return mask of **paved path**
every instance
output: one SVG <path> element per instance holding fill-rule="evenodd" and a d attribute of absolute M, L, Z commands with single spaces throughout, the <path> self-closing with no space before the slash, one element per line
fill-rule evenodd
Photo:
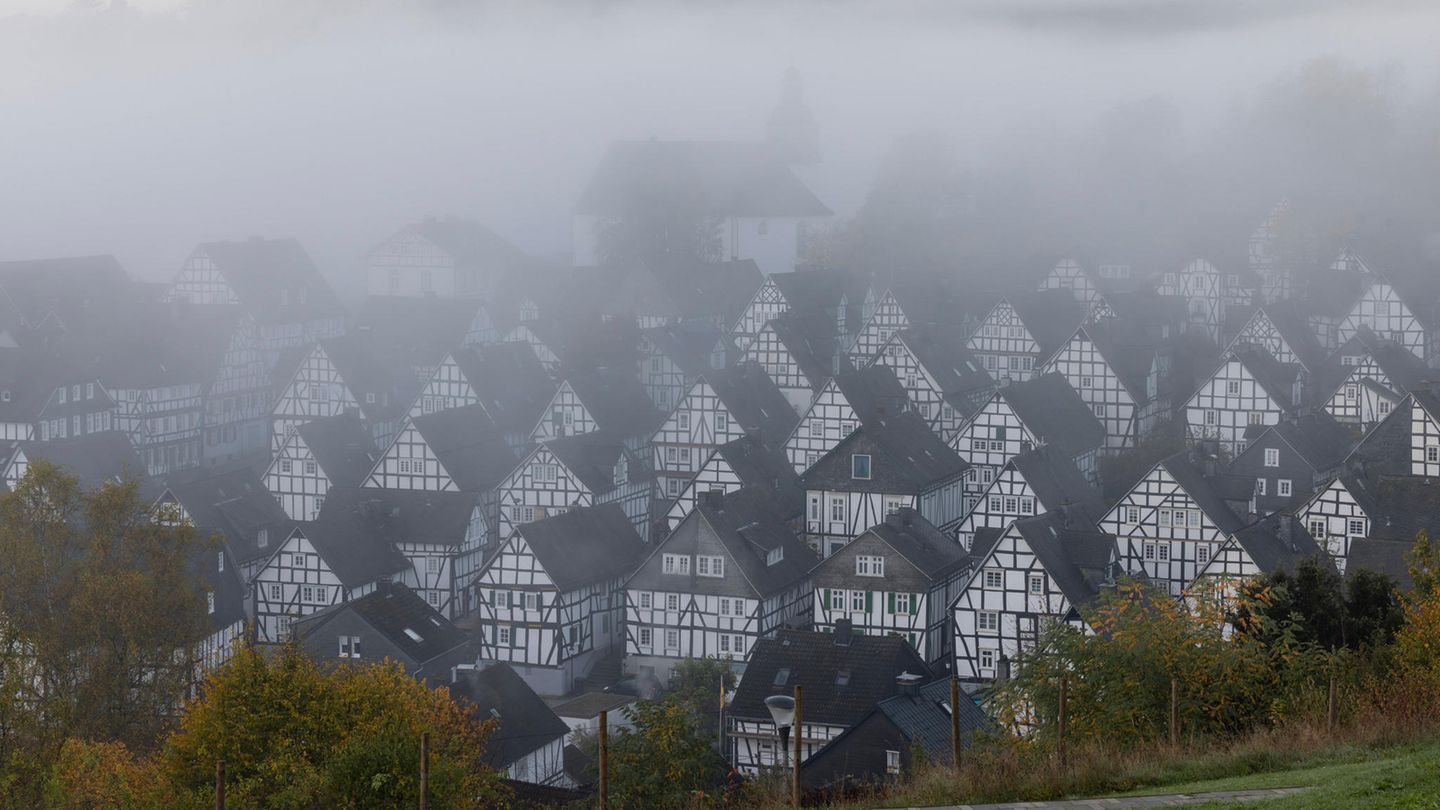
<path fill-rule="evenodd" d="M 1282 788 L 1151 795 L 1036 802 L 1021 802 L 924 808 L 910 808 L 906 810 L 1133 810 L 1139 808 L 1162 808 L 1212 802 L 1259 801 L 1290 796 L 1306 791 L 1309 787 L 1288 787 Z"/>

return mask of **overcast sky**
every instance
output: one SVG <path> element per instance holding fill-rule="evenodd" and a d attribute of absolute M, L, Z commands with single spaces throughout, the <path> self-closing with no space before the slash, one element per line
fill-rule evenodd
<path fill-rule="evenodd" d="M 1390 66 L 1407 89 L 1435 89 L 1440 3 L 1394 0 L 1359 4 L 1310 0 L 1171 2 L 1167 0 L 993 0 L 989 2 L 628 2 L 596 3 L 328 0 L 131 0 L 127 10 L 76 11 L 66 0 L 0 0 L 0 258 L 111 252 L 142 278 L 168 278 L 195 242 L 257 234 L 299 236 L 333 278 L 355 274 L 360 254 L 399 225 L 431 212 L 475 217 L 537 254 L 562 254 L 568 249 L 570 209 L 607 141 L 619 138 L 759 139 L 787 64 L 799 68 L 821 129 L 825 163 L 818 185 L 832 207 L 845 214 L 859 205 L 879 158 L 896 137 L 921 127 L 946 132 L 973 164 L 1009 159 L 1033 136 L 1083 132 L 1113 105 L 1158 94 L 1172 99 L 1183 111 L 1188 137 L 1197 138 L 1256 88 L 1317 55 L 1338 55 L 1364 66 Z"/>

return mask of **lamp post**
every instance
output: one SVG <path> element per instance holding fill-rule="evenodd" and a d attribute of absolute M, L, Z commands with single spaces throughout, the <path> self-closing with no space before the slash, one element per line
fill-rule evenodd
<path fill-rule="evenodd" d="M 788 695 L 770 695 L 765 701 L 765 708 L 770 710 L 770 719 L 775 722 L 775 727 L 780 735 L 780 753 L 787 771 L 791 762 L 791 752 L 788 744 L 791 733 L 791 727 L 795 722 L 795 699 Z M 791 785 L 792 798 L 798 792 L 799 782 L 799 761 L 795 761 L 795 776 L 796 783 Z"/>

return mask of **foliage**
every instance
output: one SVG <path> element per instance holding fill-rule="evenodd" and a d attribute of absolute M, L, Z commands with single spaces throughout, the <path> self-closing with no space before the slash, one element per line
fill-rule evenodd
<path fill-rule="evenodd" d="M 9 794 L 34 802 L 45 767 L 57 758 L 65 738 L 120 742 L 139 752 L 149 748 L 171 726 L 176 710 L 195 683 L 195 646 L 208 633 L 203 583 L 193 562 L 211 557 L 212 541 L 200 538 L 192 528 L 158 523 L 134 481 L 107 484 L 92 492 L 83 491 L 76 479 L 37 459 L 12 491 L 0 496 L 0 683 L 0 786 Z"/>
<path fill-rule="evenodd" d="M 662 162 L 645 181 L 625 185 L 625 198 L 618 201 L 620 214 L 597 223 L 595 233 L 597 256 L 602 262 L 617 264 L 652 264 L 661 268 L 677 259 L 688 260 L 717 261 L 721 259 L 720 221 L 702 192 L 706 184 L 678 162 Z"/>
<path fill-rule="evenodd" d="M 1054 628 L 1041 645 L 1019 657 L 1013 678 L 997 687 L 993 707 L 1001 720 L 1028 722 L 1035 739 L 1054 741 L 1061 676 L 1065 677 L 1068 690 L 1068 732 L 1077 741 L 1104 740 L 1118 746 L 1132 746 L 1167 738 L 1172 678 L 1178 681 L 1180 721 L 1187 735 L 1233 735 L 1271 723 L 1283 715 L 1289 702 L 1317 679 L 1328 659 L 1296 638 L 1292 627 L 1264 628 L 1229 634 L 1217 600 L 1200 598 L 1191 607 L 1141 583 L 1126 581 L 1104 594 L 1085 615 L 1090 634 L 1064 625 Z M 1256 624 L 1273 621 L 1257 610 Z M 1251 598 L 1269 598 L 1263 592 Z"/>
<path fill-rule="evenodd" d="M 1406 555 L 1407 568 L 1412 582 L 1410 593 L 1411 599 L 1422 600 L 1440 590 L 1440 544 L 1431 539 L 1428 530 L 1422 528 L 1418 533 L 1412 546 Z"/>
<path fill-rule="evenodd" d="M 176 794 L 165 781 L 157 759 L 138 757 L 121 743 L 109 742 L 87 742 L 71 738 L 61 746 L 59 756 L 51 768 L 46 793 L 46 806 L 60 810 L 89 810 L 93 808 L 124 808 L 138 810 L 198 806 L 194 796 Z"/>
<path fill-rule="evenodd" d="M 201 697 L 190 705 L 178 731 L 165 743 L 164 758 L 167 775 L 174 784 L 203 796 L 209 790 L 215 761 L 225 759 L 231 787 L 226 795 L 235 807 L 393 807 L 412 803 L 417 795 L 420 733 L 430 733 L 432 808 L 496 807 L 504 798 L 496 776 L 481 759 L 489 726 L 478 721 L 444 689 L 431 689 L 409 676 L 397 662 L 321 670 L 292 645 L 270 656 L 246 648 L 207 682 Z"/>
<path fill-rule="evenodd" d="M 678 662 L 672 671 L 671 688 L 673 697 L 687 707 L 700 719 L 701 731 L 708 739 L 715 739 L 718 727 L 721 686 L 728 692 L 735 688 L 736 679 L 728 661 L 712 658 L 687 658 Z"/>
<path fill-rule="evenodd" d="M 689 807 L 722 797 L 726 764 L 715 751 L 699 717 L 686 702 L 673 695 L 659 700 L 637 702 L 627 709 L 634 727 L 619 729 L 608 745 L 611 795 L 620 807 L 670 808 Z"/>
<path fill-rule="evenodd" d="M 1272 634 L 1261 639 L 1265 644 L 1275 643 L 1275 633 L 1289 632 L 1297 643 L 1316 645 L 1324 649 L 1372 649 L 1388 644 L 1403 622 L 1399 597 L 1389 577 L 1364 570 L 1355 571 L 1343 580 L 1330 563 L 1314 558 L 1300 560 L 1292 574 L 1279 570 L 1247 586 L 1245 590 L 1252 597 L 1243 601 L 1237 616 L 1237 626 L 1254 628 Z M 1253 611 L 1270 620 L 1262 623 L 1248 621 Z"/>

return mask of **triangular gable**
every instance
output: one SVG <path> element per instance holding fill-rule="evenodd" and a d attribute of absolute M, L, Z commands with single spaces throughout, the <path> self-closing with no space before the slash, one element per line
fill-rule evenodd
<path fill-rule="evenodd" d="M 570 435 L 575 435 L 584 431 L 572 431 L 566 430 L 563 434 L 553 431 L 552 414 L 557 407 L 565 408 L 578 407 L 578 412 L 567 413 L 572 419 L 574 425 L 578 426 L 584 423 L 593 423 L 593 417 L 568 380 L 564 380 L 543 410 L 540 418 L 530 433 L 529 438 L 531 442 L 541 442 Z"/>
<path fill-rule="evenodd" d="M 1158 522 L 1158 512 L 1162 509 L 1173 510 L 1177 509 L 1198 510 L 1202 519 L 1198 531 L 1211 532 L 1220 531 L 1210 514 L 1179 484 L 1163 466 L 1163 462 L 1159 462 L 1116 503 L 1098 524 L 1102 531 L 1115 536 L 1152 536 L 1146 533 L 1152 523 Z M 1138 509 L 1138 522 L 1128 521 L 1127 509 Z M 1135 531 L 1126 531 L 1132 527 Z"/>
<path fill-rule="evenodd" d="M 447 353 L 430 377 L 407 414 L 411 418 L 443 410 L 478 404 L 479 398 L 454 357 L 453 353 Z"/>
<path fill-rule="evenodd" d="M 409 418 L 366 478 L 362 486 L 371 488 L 410 489 L 450 492 L 459 491 L 452 478 L 419 430 Z"/>

